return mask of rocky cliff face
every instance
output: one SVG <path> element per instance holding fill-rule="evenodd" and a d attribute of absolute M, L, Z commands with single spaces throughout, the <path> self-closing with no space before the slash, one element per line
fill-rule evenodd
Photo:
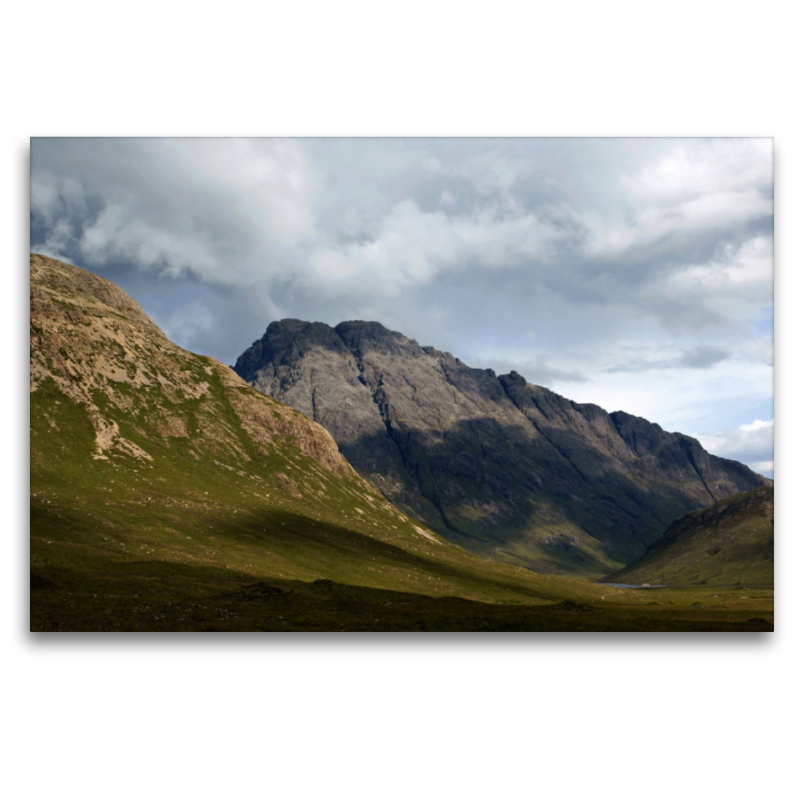
<path fill-rule="evenodd" d="M 333 328 L 325 324 L 286 320 L 270 324 L 264 336 L 238 359 L 234 370 L 252 386 L 306 414 L 329 430 L 346 459 L 387 498 L 452 540 L 480 554 L 542 570 L 601 573 L 639 557 L 675 518 L 726 496 L 770 483 L 739 463 L 708 455 L 696 440 L 619 411 L 609 414 L 596 405 L 575 403 L 544 388 L 530 385 L 516 372 L 498 377 L 492 370 L 472 369 L 450 354 L 420 344 L 375 322 L 344 322 Z"/>

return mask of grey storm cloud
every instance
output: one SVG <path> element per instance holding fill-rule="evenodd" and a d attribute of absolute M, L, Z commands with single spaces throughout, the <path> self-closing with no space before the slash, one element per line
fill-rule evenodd
<path fill-rule="evenodd" d="M 631 362 L 621 366 L 608 368 L 607 372 L 641 372 L 656 369 L 707 369 L 730 357 L 731 352 L 722 348 L 706 345 L 700 345 L 683 352 L 677 358 L 647 361 L 642 359 Z"/>
<path fill-rule="evenodd" d="M 706 369 L 730 357 L 731 353 L 724 349 L 712 346 L 702 346 L 702 345 L 683 353 L 680 358 L 680 366 L 683 366 L 694 369 Z"/>
<path fill-rule="evenodd" d="M 345 319 L 373 319 L 479 366 L 516 370 L 529 379 L 593 402 L 606 403 L 699 433 L 713 433 L 749 423 L 771 403 L 771 321 L 773 197 L 771 140 L 753 139 L 38 139 L 31 140 L 31 248 L 109 277 L 132 294 L 178 344 L 230 363 L 277 318 L 296 317 L 335 324 Z M 663 372 L 685 387 L 668 402 L 657 377 Z M 728 417 L 716 420 L 709 410 L 724 393 Z M 750 388 L 745 396 L 730 396 L 736 377 Z M 646 394 L 636 373 L 646 372 L 652 384 Z"/>

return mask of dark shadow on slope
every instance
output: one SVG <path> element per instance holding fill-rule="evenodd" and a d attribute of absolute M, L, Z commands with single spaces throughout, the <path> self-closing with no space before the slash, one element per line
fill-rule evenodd
<path fill-rule="evenodd" d="M 459 422 L 454 428 L 445 432 L 410 430 L 391 424 L 386 429 L 401 452 L 407 487 L 395 499 L 444 536 L 469 549 L 513 543 L 533 523 L 545 533 L 552 528 L 554 557 L 583 570 L 594 561 L 559 528 L 559 517 L 601 542 L 604 554 L 612 561 L 627 563 L 642 555 L 674 519 L 711 502 L 692 465 L 687 464 L 680 443 L 668 438 L 668 446 L 620 465 L 620 460 L 587 446 L 585 439 L 575 432 L 550 427 L 532 433 L 525 428 L 504 425 L 490 416 Z M 364 437 L 355 444 L 340 447 L 343 454 L 365 478 L 381 471 L 374 459 L 375 450 L 384 445 L 383 437 Z M 687 490 L 680 490 L 679 485 L 690 471 L 696 477 Z M 744 483 L 758 479 L 753 473 L 734 476 Z"/>
<path fill-rule="evenodd" d="M 31 568 L 33 586 L 44 591 L 63 586 L 59 576 L 64 571 L 82 575 L 91 580 L 101 580 L 105 574 L 114 585 L 129 572 L 138 573 L 146 563 L 161 565 L 147 568 L 149 577 L 156 580 L 160 574 L 197 566 L 198 556 L 222 564 L 241 561 L 240 548 L 254 548 L 255 569 L 262 572 L 269 569 L 272 557 L 280 572 L 281 559 L 296 565 L 298 574 L 327 575 L 341 582 L 384 584 L 396 582 L 395 574 L 406 575 L 414 573 L 424 578 L 460 583 L 469 591 L 484 591 L 491 595 L 511 592 L 535 600 L 548 599 L 551 595 L 514 583 L 462 571 L 449 563 L 418 554 L 343 526 L 287 511 L 270 510 L 241 519 L 225 513 L 206 514 L 200 531 L 196 519 L 184 529 L 194 534 L 190 544 L 182 534 L 175 534 L 175 545 L 169 558 L 152 562 L 142 559 L 135 550 L 122 551 L 103 537 L 109 531 L 99 530 L 96 515 L 78 509 L 60 507 L 56 513 L 38 503 L 32 509 L 31 535 L 35 538 Z M 174 519 L 151 516 L 145 525 L 133 520 L 125 533 L 138 544 L 151 541 L 152 532 L 175 528 Z M 213 576 L 218 571 L 216 567 L 203 567 L 203 574 Z M 216 554 L 206 556 L 203 552 L 212 544 Z"/>
<path fill-rule="evenodd" d="M 642 557 L 606 580 L 628 580 L 633 575 L 637 581 L 669 580 L 671 585 L 692 585 L 727 586 L 740 585 L 770 587 L 774 586 L 774 488 L 769 485 L 722 500 L 708 508 L 696 511 L 676 520 L 659 540 L 653 543 Z"/>

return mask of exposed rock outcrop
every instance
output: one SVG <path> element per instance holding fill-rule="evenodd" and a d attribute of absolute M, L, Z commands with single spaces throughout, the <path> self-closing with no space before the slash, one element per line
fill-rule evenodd
<path fill-rule="evenodd" d="M 216 443 L 224 457 L 241 461 L 249 459 L 238 443 L 237 426 L 266 451 L 275 442 L 288 442 L 332 473 L 361 481 L 341 454 L 328 431 L 280 403 L 265 402 L 228 367 L 212 359 L 193 355 L 171 343 L 134 300 L 111 282 L 64 262 L 34 254 L 30 258 L 30 320 L 31 334 L 30 391 L 35 392 L 43 381 L 52 379 L 57 389 L 86 411 L 95 430 L 95 459 L 106 459 L 116 454 L 131 457 L 145 464 L 152 460 L 148 450 L 120 433 L 119 421 L 124 417 L 143 438 L 168 445 L 182 439 L 192 453 L 204 439 Z M 228 407 L 234 414 L 232 421 L 225 417 Z M 205 418 L 213 424 L 200 425 Z"/>

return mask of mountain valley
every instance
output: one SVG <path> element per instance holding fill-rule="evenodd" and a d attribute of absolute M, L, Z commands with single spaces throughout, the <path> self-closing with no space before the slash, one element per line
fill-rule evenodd
<path fill-rule="evenodd" d="M 551 574 L 538 574 L 517 564 L 482 559 L 427 522 L 428 515 L 396 507 L 351 466 L 327 430 L 294 408 L 252 387 L 221 362 L 176 347 L 130 297 L 109 281 L 55 259 L 31 254 L 30 479 L 30 625 L 34 631 L 533 630 L 772 630 L 772 592 L 767 586 L 742 597 L 740 591 L 679 588 L 641 592 L 617 589 L 561 573 L 575 558 L 542 560 Z M 710 458 L 704 474 L 713 491 L 720 493 L 752 478 Z M 495 420 L 511 450 L 504 455 L 486 455 L 482 467 L 497 462 L 506 481 L 511 458 L 523 453 L 530 437 L 512 437 L 502 416 Z M 566 467 L 548 479 L 545 466 L 562 464 L 542 443 L 551 460 L 532 466 L 531 487 L 564 481 L 563 491 L 573 488 Z M 588 575 L 614 563 L 598 536 Z M 481 393 L 464 389 L 452 402 L 478 402 Z M 311 392 L 317 415 L 324 415 L 326 399 Z M 558 418 L 554 410 L 548 437 L 557 438 Z M 435 488 L 441 486 L 439 466 L 429 472 Z M 423 399 L 441 387 L 416 387 Z M 603 459 L 583 469 L 600 475 Z M 558 445 L 569 454 L 569 430 Z M 409 427 L 410 447 L 422 447 Z M 619 558 L 632 549 L 614 545 Z M 659 513 L 678 505 L 673 496 Z M 498 555 L 491 541 L 485 552 Z"/>
<path fill-rule="evenodd" d="M 770 485 L 722 499 L 708 508 L 695 511 L 673 522 L 661 537 L 649 547 L 645 555 L 606 580 L 620 582 L 679 585 L 770 587 L 774 585 L 774 489 Z"/>

